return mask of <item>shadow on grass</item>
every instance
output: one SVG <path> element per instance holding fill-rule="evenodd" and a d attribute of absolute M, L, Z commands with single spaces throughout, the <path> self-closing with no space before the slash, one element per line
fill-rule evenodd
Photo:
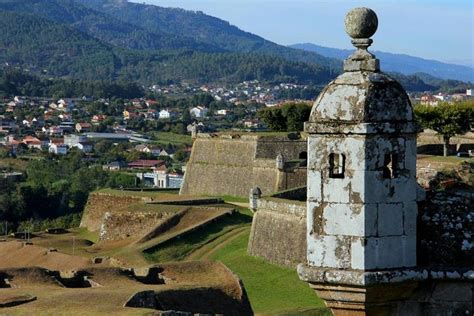
<path fill-rule="evenodd" d="M 147 249 L 143 252 L 145 258 L 150 261 L 155 262 L 180 261 L 186 258 L 193 251 L 223 235 L 234 228 L 252 223 L 252 218 L 250 215 L 241 213 L 240 211 L 237 211 L 232 214 L 221 218 L 197 229 L 183 234 L 177 239 L 173 239 L 160 244 L 154 247 Z"/>
<path fill-rule="evenodd" d="M 265 315 L 292 316 L 331 316 L 333 315 L 330 309 L 328 308 L 323 307 L 321 308 L 312 309 L 306 310 L 301 310 L 293 311 L 279 312 L 274 314 L 270 313 L 271 314 L 265 314 Z"/>

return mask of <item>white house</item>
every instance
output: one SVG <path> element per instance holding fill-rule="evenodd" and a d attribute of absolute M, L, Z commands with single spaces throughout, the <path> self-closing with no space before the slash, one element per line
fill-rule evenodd
<path fill-rule="evenodd" d="M 86 142 L 82 142 L 84 143 L 77 143 L 71 147 L 79 148 L 78 149 L 85 153 L 91 153 L 93 151 L 93 147 L 92 143 Z"/>
<path fill-rule="evenodd" d="M 135 150 L 140 152 L 149 153 L 157 157 L 160 155 L 161 151 L 161 150 L 159 147 L 146 145 L 145 144 L 142 144 L 135 146 Z"/>
<path fill-rule="evenodd" d="M 73 100 L 71 99 L 60 99 L 58 102 L 58 108 L 64 109 L 66 110 L 74 108 L 75 105 Z"/>
<path fill-rule="evenodd" d="M 164 109 L 159 112 L 159 119 L 168 119 L 173 118 L 177 116 L 177 113 L 174 111 L 166 109 Z"/>
<path fill-rule="evenodd" d="M 49 148 L 49 152 L 52 153 L 59 155 L 66 155 L 68 151 L 68 149 L 67 145 L 63 144 L 60 144 L 50 143 Z"/>
<path fill-rule="evenodd" d="M 156 173 L 155 182 L 155 186 L 159 188 L 174 188 L 176 189 L 181 188 L 183 180 L 184 180 L 184 176 L 179 174 L 160 173 Z"/>
<path fill-rule="evenodd" d="M 199 106 L 197 107 L 193 107 L 190 111 L 191 116 L 197 118 L 202 118 L 206 116 L 207 116 L 209 110 L 208 109 L 204 107 Z"/>
<path fill-rule="evenodd" d="M 174 188 L 176 189 L 181 188 L 184 178 L 183 174 L 171 173 L 166 172 L 166 167 L 167 166 L 163 165 L 156 169 L 152 172 L 146 173 L 138 173 L 137 176 L 141 180 L 146 184 L 153 187 L 165 189 L 170 188 Z"/>
<path fill-rule="evenodd" d="M 174 152 L 170 150 L 162 149 L 159 154 L 159 157 L 168 157 L 173 158 L 174 154 Z"/>
<path fill-rule="evenodd" d="M 229 114 L 229 110 L 226 109 L 222 109 L 217 111 L 217 115 L 223 116 L 227 116 L 225 115 Z"/>
<path fill-rule="evenodd" d="M 441 93 L 437 94 L 439 95 L 434 95 L 434 99 L 435 98 L 441 101 L 447 101 L 448 99 L 449 98 L 445 95 Z"/>
<path fill-rule="evenodd" d="M 70 147 L 74 147 L 76 145 L 80 143 L 87 143 L 88 141 L 88 139 L 86 135 L 82 135 L 70 134 L 64 136 L 64 144 L 65 144 Z"/>

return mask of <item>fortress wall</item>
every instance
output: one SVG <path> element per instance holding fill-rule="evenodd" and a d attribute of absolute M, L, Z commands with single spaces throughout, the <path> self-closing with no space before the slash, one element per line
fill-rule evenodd
<path fill-rule="evenodd" d="M 260 158 L 275 159 L 278 154 L 282 154 L 285 160 L 290 160 L 297 159 L 302 152 L 307 152 L 307 140 L 305 139 L 291 140 L 286 137 L 260 137 L 257 143 L 256 158 Z"/>
<path fill-rule="evenodd" d="M 143 201 L 143 199 L 139 197 L 125 196 L 119 196 L 100 193 L 90 193 L 82 218 L 80 225 L 80 227 L 86 228 L 90 231 L 99 231 L 102 221 L 106 212 L 122 208 L 132 204 L 138 203 Z"/>
<path fill-rule="evenodd" d="M 106 212 L 104 216 L 102 224 L 100 228 L 100 240 L 122 240 L 131 236 L 136 237 L 142 236 L 152 231 L 155 227 L 169 218 L 173 214 L 169 214 L 161 212 L 120 212 L 114 213 Z"/>
<path fill-rule="evenodd" d="M 262 257 L 270 262 L 294 268 L 300 263 L 306 261 L 306 203 L 302 202 L 273 198 L 263 198 L 258 201 L 258 209 L 253 219 L 251 233 L 248 247 L 248 251 L 250 255 Z"/>
<path fill-rule="evenodd" d="M 418 264 L 424 266 L 472 267 L 474 255 L 474 237 L 473 233 L 474 223 L 474 190 L 459 190 L 452 192 L 428 192 L 426 201 L 419 205 L 419 219 L 417 227 L 419 244 L 418 249 Z"/>
<path fill-rule="evenodd" d="M 188 168 L 180 194 L 191 195 L 219 195 L 248 196 L 251 187 L 259 186 L 264 193 L 270 193 L 276 191 L 276 187 L 278 170 L 271 168 L 244 166 L 235 166 L 212 164 L 193 163 L 192 168 Z"/>
<path fill-rule="evenodd" d="M 265 137 L 254 135 L 217 135 L 199 134 L 195 140 L 180 194 L 189 195 L 222 195 L 247 196 L 253 187 L 258 186 L 264 194 L 270 194 L 284 188 L 279 187 L 281 173 L 276 167 L 275 157 L 281 152 L 287 159 L 297 159 L 301 151 L 306 151 L 306 141 L 292 140 L 285 136 Z M 298 176 L 299 181 L 290 174 L 291 183 L 301 183 L 301 177 Z"/>
<path fill-rule="evenodd" d="M 307 170 L 305 167 L 301 167 L 289 171 L 280 173 L 280 175 L 278 187 L 278 191 L 291 189 L 294 188 L 305 186 L 307 185 Z"/>
<path fill-rule="evenodd" d="M 456 279 L 450 279 L 449 277 L 441 280 L 428 280 L 420 283 L 411 295 L 409 299 L 405 301 L 399 302 L 393 307 L 393 311 L 391 315 L 399 316 L 410 315 L 418 315 L 423 316 L 432 315 L 436 316 L 453 315 L 472 315 L 474 308 L 473 291 L 474 293 L 474 283 L 470 281 Z M 451 273 L 459 273 L 456 271 L 451 271 Z"/>
<path fill-rule="evenodd" d="M 240 139 L 242 138 L 235 139 L 219 137 L 198 137 L 193 144 L 192 157 L 193 162 L 200 163 L 209 163 L 221 165 L 246 165 L 248 166 L 252 164 L 256 153 L 256 148 L 257 146 L 256 139 Z"/>

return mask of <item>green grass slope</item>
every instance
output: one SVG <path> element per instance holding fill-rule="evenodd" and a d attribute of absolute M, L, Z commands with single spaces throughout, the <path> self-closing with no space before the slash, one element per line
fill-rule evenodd
<path fill-rule="evenodd" d="M 247 247 L 250 231 L 252 213 L 248 209 L 236 207 L 240 211 L 186 235 L 168 244 L 163 244 L 156 248 L 144 253 L 145 258 L 152 262 L 180 261 L 189 260 L 202 260 L 221 261 L 242 279 L 254 311 L 258 314 L 273 315 L 330 315 L 324 305 L 323 301 L 317 297 L 307 284 L 299 279 L 295 270 L 281 267 L 266 262 L 260 258 L 252 257 L 247 254 Z"/>
<path fill-rule="evenodd" d="M 280 267 L 266 262 L 262 259 L 247 255 L 247 246 L 249 237 L 250 229 L 249 229 L 210 256 L 210 259 L 221 261 L 242 279 L 253 308 L 255 313 L 276 314 L 289 314 L 317 309 L 311 315 L 329 315 L 324 307 L 323 301 L 317 297 L 313 290 L 309 288 L 308 284 L 299 279 L 295 270 Z"/>

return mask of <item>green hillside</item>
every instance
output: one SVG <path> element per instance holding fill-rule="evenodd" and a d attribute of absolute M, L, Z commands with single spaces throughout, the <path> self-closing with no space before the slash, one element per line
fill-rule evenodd
<path fill-rule="evenodd" d="M 191 49 L 199 51 L 222 51 L 219 49 L 203 43 L 199 43 L 191 38 L 180 37 L 159 31 L 149 32 L 135 25 L 126 23 L 104 13 L 92 9 L 82 5 L 77 0 L 0 0 L 0 10 L 22 13 L 29 13 L 69 27 L 80 31 L 107 44 L 123 48 L 144 50 L 151 49 Z"/>
<path fill-rule="evenodd" d="M 281 58 L 254 54 L 232 53 L 209 53 L 184 50 L 139 51 L 113 47 L 68 26 L 29 14 L 4 11 L 0 11 L 0 27 L 5 31 L 0 34 L 0 63 L 23 67 L 34 73 L 50 76 L 67 77 L 90 80 L 112 80 L 119 79 L 150 83 L 186 80 L 202 83 L 221 81 L 226 82 L 236 82 L 256 79 L 264 81 L 287 81 L 316 84 L 323 84 L 331 79 L 325 68 L 315 64 L 310 65 L 299 62 L 291 62 Z"/>
<path fill-rule="evenodd" d="M 93 79 L 97 77 L 108 79 L 112 78 L 115 72 L 116 57 L 106 45 L 78 31 L 33 15 L 0 11 L 0 27 L 2 31 L 0 35 L 0 63 L 19 64 L 33 71 L 54 74 L 60 76 L 72 75 L 86 79 Z"/>
<path fill-rule="evenodd" d="M 279 56 L 287 60 L 316 63 L 327 68 L 327 72 L 333 69 L 337 71 L 342 69 L 342 63 L 336 59 L 328 58 L 315 53 L 290 48 L 274 43 L 254 34 L 243 31 L 226 21 L 203 13 L 175 8 L 166 8 L 153 5 L 148 5 L 119 0 L 78 0 L 83 4 L 114 17 L 126 23 L 140 27 L 152 33 L 164 33 L 184 38 L 192 39 L 227 51 L 243 53 L 255 53 Z"/>
<path fill-rule="evenodd" d="M 49 79 L 65 78 L 78 80 L 134 82 L 140 84 L 166 84 L 184 81 L 200 84 L 216 82 L 223 83 L 235 83 L 247 80 L 258 80 L 273 83 L 288 82 L 313 85 L 325 85 L 341 71 L 341 61 L 314 53 L 282 46 L 250 33 L 243 31 L 223 20 L 198 12 L 133 3 L 123 0 L 0 0 L 0 27 L 4 30 L 0 35 L 0 62 L 3 68 L 14 68 Z M 410 91 L 437 90 L 441 87 L 458 88 L 460 82 L 447 82 L 431 77 L 394 75 Z"/>

